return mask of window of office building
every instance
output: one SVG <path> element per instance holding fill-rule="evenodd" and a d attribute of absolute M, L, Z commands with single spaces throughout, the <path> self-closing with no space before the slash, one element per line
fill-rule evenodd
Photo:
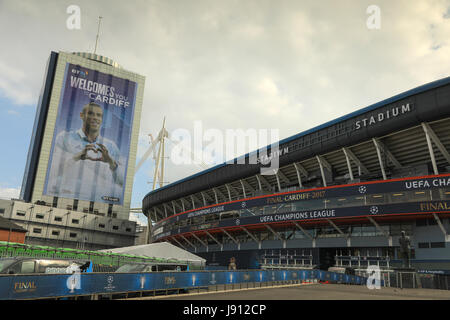
<path fill-rule="evenodd" d="M 70 232 L 69 237 L 74 238 L 78 237 L 77 236 L 77 233 L 71 233 Z"/>
<path fill-rule="evenodd" d="M 58 231 L 52 231 L 52 235 L 55 236 L 59 236 L 60 232 Z"/>
<path fill-rule="evenodd" d="M 0 208 L 0 215 L 3 215 L 5 211 L 5 209 L 4 208 Z"/>
<path fill-rule="evenodd" d="M 26 215 L 25 211 L 19 211 L 19 209 L 16 213 L 17 216 L 25 216 Z"/>
<path fill-rule="evenodd" d="M 44 215 L 40 214 L 37 214 L 36 217 L 38 219 L 44 219 Z"/>
<path fill-rule="evenodd" d="M 41 234 L 42 230 L 43 229 L 38 228 L 34 228 L 33 231 L 33 233 L 40 234 Z"/>
<path fill-rule="evenodd" d="M 113 204 L 108 204 L 108 212 L 107 210 L 108 217 L 111 217 L 112 215 Z"/>
<path fill-rule="evenodd" d="M 101 228 L 105 228 L 105 225 L 103 224 L 99 224 L 100 229 Z"/>
<path fill-rule="evenodd" d="M 58 197 L 53 197 L 53 201 L 52 206 L 56 208 L 58 204 Z"/>
<path fill-rule="evenodd" d="M 78 199 L 74 199 L 73 204 L 73 210 L 76 211 L 78 210 Z"/>
<path fill-rule="evenodd" d="M 117 226 L 113 226 L 113 230 L 119 230 L 119 227 Z"/>
<path fill-rule="evenodd" d="M 77 219 L 72 219 L 72 223 L 75 224 L 79 224 L 79 220 Z"/>
<path fill-rule="evenodd" d="M 54 221 L 59 222 L 63 221 L 62 220 L 62 217 L 54 217 Z"/>

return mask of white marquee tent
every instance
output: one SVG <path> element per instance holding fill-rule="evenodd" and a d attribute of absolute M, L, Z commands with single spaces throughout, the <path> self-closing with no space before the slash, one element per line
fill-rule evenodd
<path fill-rule="evenodd" d="M 205 266 L 206 260 L 198 256 L 178 247 L 171 244 L 167 242 L 160 242 L 162 243 L 157 243 L 142 245 L 110 249 L 98 250 L 101 252 L 107 252 L 127 254 L 139 256 L 153 257 L 157 258 L 168 259 L 175 259 L 183 261 L 188 261 L 190 264 L 198 266 Z"/>

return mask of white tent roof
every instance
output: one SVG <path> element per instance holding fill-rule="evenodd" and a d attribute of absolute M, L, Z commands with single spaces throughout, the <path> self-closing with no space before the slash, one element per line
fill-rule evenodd
<path fill-rule="evenodd" d="M 162 243 L 157 243 L 142 245 L 110 249 L 98 250 L 101 252 L 108 252 L 128 254 L 139 256 L 153 257 L 167 259 L 175 259 L 185 261 L 194 262 L 197 264 L 205 265 L 206 260 L 200 257 L 167 242 L 160 242 Z"/>

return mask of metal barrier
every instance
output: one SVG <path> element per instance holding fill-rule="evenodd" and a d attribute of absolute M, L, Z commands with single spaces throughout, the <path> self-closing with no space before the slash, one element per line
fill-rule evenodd
<path fill-rule="evenodd" d="M 390 286 L 398 288 L 422 288 L 427 289 L 450 290 L 450 275 L 432 274 L 425 274 L 414 272 L 396 272 L 391 274 L 390 279 Z"/>
<path fill-rule="evenodd" d="M 444 273 L 444 272 L 441 273 L 433 271 L 426 272 L 386 270 L 380 270 L 381 283 L 386 287 L 389 287 L 405 289 L 422 289 L 420 288 L 427 289 L 450 290 L 450 275 L 448 272 Z M 369 275 L 364 271 L 360 271 L 355 273 L 362 277 L 368 277 Z"/>
<path fill-rule="evenodd" d="M 109 295 L 126 293 L 149 292 L 160 290 L 192 289 L 208 287 L 216 285 L 243 285 L 251 283 L 263 283 L 292 284 L 304 281 L 314 282 L 318 280 L 334 283 L 365 285 L 367 278 L 318 270 L 248 270 L 246 271 L 224 271 L 172 272 L 144 273 L 88 273 L 76 274 L 6 275 L 0 276 L 0 300 L 31 299 L 52 299 L 62 297 L 90 296 L 94 298 L 99 295 Z"/>

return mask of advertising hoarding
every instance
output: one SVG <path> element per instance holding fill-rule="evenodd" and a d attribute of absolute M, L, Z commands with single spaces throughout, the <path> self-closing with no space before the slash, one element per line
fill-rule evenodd
<path fill-rule="evenodd" d="M 43 194 L 49 196 L 123 205 L 123 202 L 135 106 L 137 83 L 132 81 L 70 63 L 66 63 L 64 79 L 53 137 Z"/>

